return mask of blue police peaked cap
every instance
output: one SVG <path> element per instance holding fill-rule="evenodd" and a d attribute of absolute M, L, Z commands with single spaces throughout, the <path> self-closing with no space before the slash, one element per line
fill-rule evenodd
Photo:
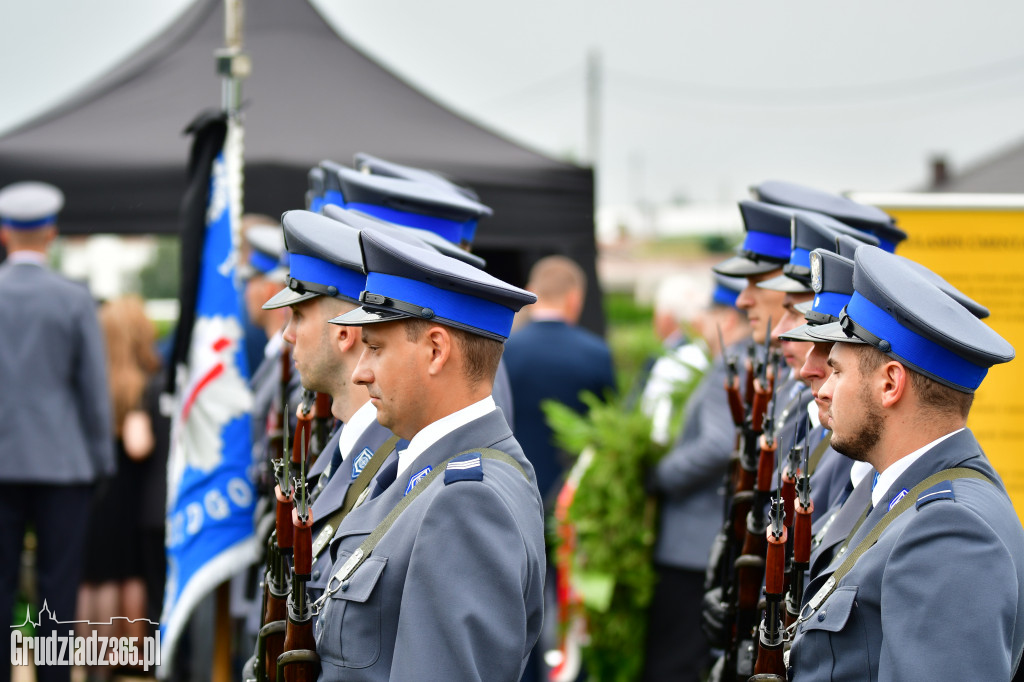
<path fill-rule="evenodd" d="M 326 170 L 325 202 L 365 213 L 396 224 L 430 230 L 456 244 L 467 241 L 466 237 L 474 233 L 479 219 L 493 214 L 490 208 L 459 193 L 430 184 L 398 178 L 363 173 L 323 161 L 320 166 Z"/>
<path fill-rule="evenodd" d="M 843 308 L 848 304 L 854 291 L 853 283 L 854 261 L 825 249 L 816 249 L 809 254 L 812 290 L 815 295 L 811 301 L 796 304 L 794 307 L 805 316 L 806 324 L 795 328 L 779 336 L 781 340 L 801 342 L 822 342 L 807 333 L 810 327 L 838 321 Z"/>
<path fill-rule="evenodd" d="M 848 226 L 826 215 L 800 210 L 794 210 L 792 226 L 792 249 L 788 263 L 783 266 L 783 275 L 761 282 L 756 285 L 762 288 L 793 293 L 804 293 L 812 291 L 811 283 L 810 254 L 815 249 L 836 250 L 836 236 L 841 234 L 871 245 L 878 245 L 878 239 L 872 235 Z"/>
<path fill-rule="evenodd" d="M 536 295 L 506 283 L 468 264 L 429 250 L 393 240 L 378 232 L 364 231 L 362 235 L 362 247 L 368 271 L 365 291 L 361 298 L 362 307 L 330 320 L 334 324 L 356 326 L 412 318 L 431 320 L 489 338 L 504 341 L 510 333 L 515 312 L 536 300 Z"/>
<path fill-rule="evenodd" d="M 791 231 L 792 211 L 760 202 L 741 200 L 739 206 L 746 232 L 744 240 L 737 251 L 737 255 L 714 266 L 713 271 L 721 275 L 742 277 L 767 273 L 780 268 L 789 260 L 791 248 Z"/>
<path fill-rule="evenodd" d="M 479 201 L 479 197 L 476 192 L 469 188 L 452 182 L 437 172 L 400 164 L 382 159 L 363 152 L 355 153 L 353 164 L 354 168 L 360 172 L 420 182 L 436 186 L 443 189 L 448 189 L 474 201 Z"/>
<path fill-rule="evenodd" d="M 747 285 L 747 279 L 722 275 L 713 272 L 715 284 L 711 298 L 713 304 L 725 305 L 736 308 L 736 301 L 739 295 Z"/>
<path fill-rule="evenodd" d="M 868 344 L 920 373 L 956 390 L 971 393 L 979 387 L 991 365 L 1011 361 L 1015 355 L 1013 346 L 901 259 L 876 247 L 861 247 L 855 254 L 854 292 L 839 321 L 809 329 L 807 334 L 821 341 Z"/>
<path fill-rule="evenodd" d="M 268 225 L 252 225 L 245 230 L 245 238 L 249 248 L 248 261 L 239 265 L 238 274 L 243 281 L 258 275 L 283 282 L 288 271 L 288 254 L 285 248 L 283 233 L 281 228 Z"/>
<path fill-rule="evenodd" d="M 18 230 L 29 230 L 41 228 L 54 224 L 58 215 L 64 204 L 64 195 L 58 188 L 48 183 L 31 181 L 24 181 L 11 184 L 0 190 L 0 226 Z"/>
<path fill-rule="evenodd" d="M 309 211 L 293 210 L 282 214 L 284 238 L 289 254 L 290 271 L 286 287 L 263 305 L 263 309 L 273 309 L 292 305 L 322 295 L 329 296 L 357 304 L 366 280 L 359 240 L 359 230 L 344 223 Z"/>
<path fill-rule="evenodd" d="M 980 319 L 988 317 L 990 313 L 988 308 L 970 298 L 939 275 L 926 267 L 912 260 L 901 256 L 897 256 L 909 266 L 945 293 L 967 309 L 971 314 Z"/>
<path fill-rule="evenodd" d="M 325 205 L 322 212 L 325 216 L 335 219 L 361 230 L 366 229 L 376 230 L 389 235 L 398 240 L 425 248 L 431 248 L 445 255 L 461 260 L 481 269 L 486 266 L 486 261 L 481 257 L 474 255 L 428 230 L 399 226 L 359 212 L 345 209 L 335 205 Z"/>
<path fill-rule="evenodd" d="M 862 204 L 845 197 L 794 183 L 782 181 L 769 180 L 751 188 L 752 195 L 760 201 L 818 212 L 832 217 L 850 226 L 869 232 L 879 238 L 879 247 L 892 252 L 896 245 L 907 238 L 907 234 L 896 226 L 892 217 L 877 207 Z"/>
<path fill-rule="evenodd" d="M 308 187 L 306 195 L 306 205 L 308 210 L 317 213 L 321 211 L 323 205 L 323 201 L 325 178 L 325 173 L 323 169 L 319 167 L 314 167 L 308 171 L 307 177 Z"/>

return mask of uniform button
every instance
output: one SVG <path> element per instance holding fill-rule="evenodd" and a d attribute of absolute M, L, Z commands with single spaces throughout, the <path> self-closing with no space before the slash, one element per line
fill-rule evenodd
<path fill-rule="evenodd" d="M 321 574 L 321 570 L 317 570 L 313 572 L 312 576 L 311 576 L 314 581 L 319 579 Z"/>
<path fill-rule="evenodd" d="M 825 613 L 819 613 L 817 617 L 817 619 L 819 622 L 823 622 L 825 619 Z"/>
<path fill-rule="evenodd" d="M 346 592 L 349 587 L 350 581 L 346 580 L 340 584 L 340 590 L 344 592 L 345 590 Z"/>

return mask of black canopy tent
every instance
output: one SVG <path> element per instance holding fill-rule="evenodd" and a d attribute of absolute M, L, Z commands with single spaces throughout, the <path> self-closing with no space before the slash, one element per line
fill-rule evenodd
<path fill-rule="evenodd" d="M 557 161 L 522 147 L 450 111 L 377 64 L 340 37 L 306 0 L 247 0 L 244 50 L 252 57 L 253 73 L 244 83 L 246 181 L 244 210 L 274 215 L 303 205 L 307 170 L 325 157 L 348 165 L 357 150 L 398 162 L 432 169 L 474 189 L 495 212 L 478 230 L 475 250 L 489 261 L 488 271 L 521 286 L 531 265 L 541 256 L 558 252 L 580 261 L 597 293 L 593 215 L 594 187 L 592 170 Z M 67 198 L 60 225 L 62 233 L 176 234 L 190 139 L 181 132 L 200 111 L 219 105 L 220 81 L 215 72 L 213 54 L 223 43 L 223 0 L 198 0 L 160 36 L 64 104 L 0 138 L 0 185 L 27 179 L 49 181 L 62 188 Z M 598 331 L 604 326 L 599 295 L 590 295 L 582 322 Z"/>

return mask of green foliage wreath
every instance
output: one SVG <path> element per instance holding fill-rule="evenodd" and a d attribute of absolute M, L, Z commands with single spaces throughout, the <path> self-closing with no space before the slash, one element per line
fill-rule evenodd
<path fill-rule="evenodd" d="M 547 401 L 542 406 L 560 447 L 570 453 L 593 451 L 568 510 L 568 520 L 575 532 L 571 585 L 582 599 L 589 642 L 583 648 L 583 658 L 590 680 L 624 682 L 638 680 L 642 672 L 647 613 L 656 578 L 651 559 L 657 531 L 656 499 L 647 493 L 646 477 L 669 448 L 651 441 L 651 419 L 636 406 L 626 406 L 626 399 L 610 395 L 604 401 L 587 392 L 580 396 L 590 410 L 584 416 L 557 402 Z M 701 377 L 698 372 L 672 395 L 675 408 L 672 435 L 678 433 L 685 401 Z"/>

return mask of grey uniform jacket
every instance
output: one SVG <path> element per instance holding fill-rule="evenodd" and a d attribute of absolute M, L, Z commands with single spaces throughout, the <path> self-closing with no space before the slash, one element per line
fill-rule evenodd
<path fill-rule="evenodd" d="M 541 628 L 545 559 L 542 503 L 531 468 L 498 409 L 445 435 L 423 453 L 379 496 L 348 514 L 331 547 L 336 572 L 404 494 L 409 479 L 427 466 L 436 467 L 450 457 L 471 448 L 493 447 L 515 458 L 529 478 L 503 462 L 482 460 L 483 479 L 445 483 L 444 472 L 405 510 L 346 586 L 329 597 L 316 625 L 317 648 L 322 664 L 321 680 L 477 680 L 517 682 Z"/>
<path fill-rule="evenodd" d="M 361 454 L 367 451 L 371 455 L 393 434 L 374 420 L 359 437 L 338 470 L 329 472 L 329 479 L 311 509 L 313 517 L 313 537 L 315 542 L 331 516 L 343 506 L 345 497 L 351 484 L 359 474 L 354 467 Z M 314 560 L 310 581 L 306 586 L 311 599 L 318 598 L 326 585 L 331 569 L 330 553 L 326 546 Z M 329 458 L 338 448 L 338 438 L 332 438 L 321 457 Z M 407 441 L 402 440 L 383 463 L 384 467 L 397 456 L 397 450 L 407 445 Z"/>
<path fill-rule="evenodd" d="M 86 484 L 115 472 L 111 413 L 104 342 L 94 303 L 87 289 L 42 266 L 33 263 L 0 263 L 0 327 L 4 338 L 0 361 L 0 481 L 51 484 Z"/>
<path fill-rule="evenodd" d="M 801 682 L 820 680 L 880 680 L 904 682 L 919 680 L 1009 680 L 1019 661 L 1024 643 L 1024 532 L 1000 480 L 971 433 L 965 430 L 934 446 L 900 476 L 854 536 L 848 551 L 886 514 L 891 499 L 936 472 L 960 465 L 983 472 L 995 482 L 961 478 L 932 488 L 885 530 L 877 544 L 863 555 L 817 612 L 799 625 L 791 653 L 792 681 Z M 807 587 L 812 596 L 840 564 L 839 557 Z"/>
<path fill-rule="evenodd" d="M 656 563 L 691 570 L 705 570 L 711 546 L 721 527 L 724 503 L 722 485 L 735 442 L 735 431 L 724 386 L 727 373 L 721 360 L 713 363 L 687 401 L 683 428 L 677 441 L 656 467 L 654 481 L 656 488 L 662 495 L 659 532 L 655 552 Z"/>
<path fill-rule="evenodd" d="M 853 460 L 836 451 L 830 445 L 825 448 L 811 477 L 811 495 L 814 506 L 812 519 L 816 521 L 827 513 L 835 506 L 840 505 L 850 480 L 850 472 Z M 819 425 L 812 430 L 807 440 L 812 452 L 822 444 L 824 437 L 830 436 L 830 432 Z"/>

